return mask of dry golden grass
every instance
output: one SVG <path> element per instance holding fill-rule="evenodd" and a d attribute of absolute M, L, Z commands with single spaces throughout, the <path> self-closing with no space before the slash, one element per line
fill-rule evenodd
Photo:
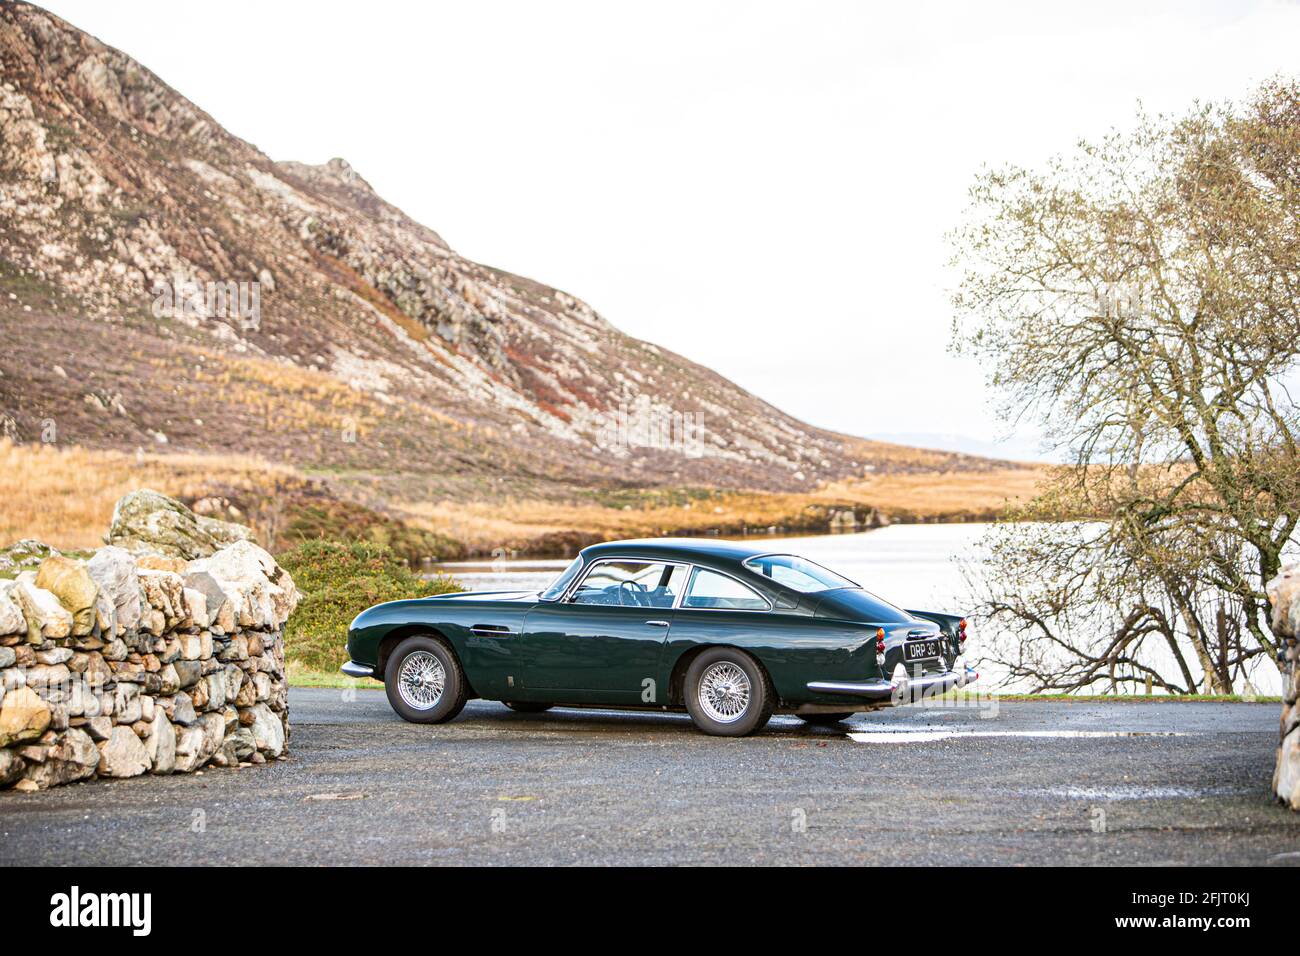
<path fill-rule="evenodd" d="M 1047 473 L 1047 467 L 1027 465 L 983 471 L 920 473 L 901 473 L 832 484 L 816 492 L 815 497 L 830 498 L 868 505 L 888 511 L 906 512 L 925 517 L 935 517 L 965 512 L 1001 511 L 1008 503 L 1023 503 L 1035 494 Z"/>
<path fill-rule="evenodd" d="M 449 535 L 474 552 L 489 553 L 495 548 L 528 549 L 547 538 L 558 548 L 565 536 L 607 539 L 775 527 L 822 531 L 826 509 L 852 507 L 923 519 L 970 519 L 991 517 L 1010 503 L 1026 501 L 1046 472 L 1042 467 L 1010 467 L 982 472 L 901 473 L 839 483 L 809 493 L 781 494 L 731 492 L 662 504 L 650 493 L 631 505 L 598 501 L 563 503 L 523 499 L 492 503 L 471 501 L 393 502 L 394 510 L 413 526 Z M 300 477 L 293 469 L 250 457 L 185 454 L 134 454 L 42 445 L 17 445 L 0 439 L 0 544 L 30 536 L 67 550 L 100 545 L 117 499 L 130 491 L 148 487 L 173 496 L 202 496 L 218 487 L 274 495 L 278 482 Z"/>
<path fill-rule="evenodd" d="M 288 430 L 338 432 L 346 427 L 355 430 L 359 440 L 366 438 L 382 410 L 360 390 L 350 387 L 336 377 L 322 372 L 263 359 L 228 359 L 212 370 L 200 369 L 192 373 L 194 380 L 207 386 L 220 404 L 242 406 L 262 418 L 264 428 L 269 432 Z"/>
<path fill-rule="evenodd" d="M 496 503 L 472 502 L 402 503 L 397 506 L 413 524 L 454 537 L 473 551 L 486 552 L 496 547 L 521 548 L 543 536 L 576 532 L 608 538 L 655 536 L 670 532 L 702 533 L 715 529 L 761 528 L 796 524 L 806 509 L 853 506 L 875 508 L 889 515 L 906 515 L 925 519 L 990 517 L 1011 504 L 1029 499 L 1046 471 L 1035 467 L 1011 467 L 991 471 L 885 475 L 858 481 L 837 483 L 811 493 L 793 494 L 728 493 L 686 504 L 624 508 L 591 503 L 567 504 L 519 499 Z"/>
<path fill-rule="evenodd" d="M 131 491 L 147 487 L 173 496 L 202 494 L 217 482 L 231 487 L 254 489 L 270 487 L 274 476 L 293 472 L 255 459 L 232 456 L 132 454 L 48 445 L 17 445 L 0 438 L 0 545 L 19 538 L 36 538 L 64 550 L 98 546 L 107 531 L 116 500 Z"/>

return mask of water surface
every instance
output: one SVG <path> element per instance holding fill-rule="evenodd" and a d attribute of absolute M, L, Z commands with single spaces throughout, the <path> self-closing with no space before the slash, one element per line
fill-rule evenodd
<path fill-rule="evenodd" d="M 854 534 L 783 537 L 752 536 L 744 540 L 763 544 L 765 550 L 800 554 L 843 575 L 898 606 L 966 615 L 971 610 L 971 597 L 961 569 L 962 562 L 980 562 L 979 541 L 990 527 L 987 523 L 956 524 L 901 524 Z M 453 575 L 470 590 L 542 590 L 569 564 L 569 559 L 498 560 L 442 564 L 436 569 Z M 1272 663 L 1261 656 L 1252 669 L 1254 685 L 1261 694 L 1280 694 L 1281 678 Z M 979 663 L 982 688 L 1004 692 L 1024 691 L 1029 688 L 1013 684 L 995 666 Z M 983 624 L 977 620 L 971 620 L 971 664 L 976 663 Z M 1172 659 L 1163 663 L 1172 668 Z"/>

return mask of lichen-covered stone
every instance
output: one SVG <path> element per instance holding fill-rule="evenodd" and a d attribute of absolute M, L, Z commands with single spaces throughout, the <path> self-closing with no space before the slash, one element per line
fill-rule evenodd
<path fill-rule="evenodd" d="M 41 754 L 41 761 L 30 763 L 25 769 L 24 778 L 41 789 L 85 779 L 95 774 L 100 760 L 100 752 L 88 734 L 77 728 L 70 728 L 64 732 L 60 740 Z"/>
<path fill-rule="evenodd" d="M 252 538 L 248 529 L 215 519 L 197 516 L 181 502 L 152 490 L 145 489 L 124 496 L 115 506 L 107 542 L 136 553 L 161 555 L 189 560 L 208 556 L 227 544 Z"/>
<path fill-rule="evenodd" d="M 73 618 L 71 633 L 76 636 L 90 634 L 96 624 L 95 607 L 99 589 L 83 562 L 60 556 L 51 556 L 41 563 L 36 574 L 35 586 L 53 594 Z"/>
<path fill-rule="evenodd" d="M 0 748 L 0 787 L 7 787 L 22 778 L 24 769 L 27 762 L 13 750 L 6 748 Z"/>
<path fill-rule="evenodd" d="M 107 635 L 110 639 L 120 633 L 135 630 L 139 625 L 141 613 L 141 598 L 137 567 L 129 552 L 121 548 L 109 546 L 99 549 L 86 564 L 87 571 L 99 586 L 102 595 L 111 601 L 114 611 L 114 632 Z"/>
<path fill-rule="evenodd" d="M 220 714 L 208 713 L 184 730 L 178 737 L 175 769 L 179 772 L 190 772 L 201 767 L 211 759 L 222 745 L 225 735 L 224 720 Z"/>
<path fill-rule="evenodd" d="M 258 750 L 269 757 L 277 757 L 284 751 L 285 739 L 284 727 L 279 717 L 271 711 L 266 704 L 258 703 L 248 710 L 252 718 L 249 728 L 254 738 Z"/>
<path fill-rule="evenodd" d="M 171 571 L 162 571 L 140 570 L 139 575 L 143 595 L 147 606 L 162 613 L 164 630 L 187 620 L 187 613 L 183 595 L 184 583 L 180 575 Z"/>
<path fill-rule="evenodd" d="M 249 760 L 257 751 L 256 739 L 249 728 L 240 727 L 232 731 L 228 739 L 233 743 L 236 759 L 242 762 Z"/>
<path fill-rule="evenodd" d="M 278 565 L 270 554 L 251 541 L 242 541 L 223 549 L 210 557 L 190 562 L 189 572 L 207 572 L 216 580 L 233 605 L 235 625 L 246 628 L 279 630 L 299 603 L 300 595 L 290 576 Z"/>
<path fill-rule="evenodd" d="M 145 740 L 145 747 L 151 762 L 151 772 L 158 775 L 170 774 L 175 770 L 177 737 L 175 729 L 161 708 L 159 708 L 152 719 L 149 733 Z"/>
<path fill-rule="evenodd" d="M 199 592 L 204 596 L 206 613 L 209 622 L 198 626 L 207 627 L 211 623 L 216 621 L 221 610 L 227 600 L 225 592 L 217 581 L 211 574 L 204 571 L 193 571 L 187 570 L 183 577 L 185 588 L 191 590 Z"/>
<path fill-rule="evenodd" d="M 0 747 L 6 747 L 13 743 L 37 739 L 50 724 L 51 712 L 48 703 L 29 687 L 23 686 L 5 692 L 0 704 Z"/>
<path fill-rule="evenodd" d="M 129 778 L 145 773 L 152 765 L 148 752 L 134 730 L 127 726 L 118 725 L 114 727 L 108 739 L 99 745 L 100 755 L 98 766 L 98 775 L 116 778 Z"/>
<path fill-rule="evenodd" d="M 17 600 L 11 593 L 16 585 L 11 581 L 0 580 L 0 636 L 15 634 L 25 634 L 27 630 L 27 624 Z"/>
<path fill-rule="evenodd" d="M 0 577 L 12 578 L 24 570 L 35 570 L 47 558 L 61 554 L 57 549 L 35 539 L 23 539 L 0 549 Z"/>
<path fill-rule="evenodd" d="M 38 644 L 45 639 L 57 639 L 69 636 L 72 632 L 74 621 L 73 616 L 52 593 L 35 585 L 35 572 L 25 571 L 15 581 L 15 586 L 11 594 L 17 601 L 27 623 L 29 643 Z"/>

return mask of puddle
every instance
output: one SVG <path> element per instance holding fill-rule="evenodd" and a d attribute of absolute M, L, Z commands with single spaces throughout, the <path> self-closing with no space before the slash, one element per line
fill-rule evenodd
<path fill-rule="evenodd" d="M 1244 788 L 1224 787 L 1199 787 L 1140 785 L 1123 785 L 1110 787 L 1057 787 L 1040 790 L 1024 791 L 1029 794 L 1080 800 L 1124 800 L 1188 798 L 1240 794 L 1250 792 Z"/>
<path fill-rule="evenodd" d="M 847 736 L 856 742 L 867 743 L 921 743 L 963 738 L 1042 738 L 1075 739 L 1131 737 L 1180 737 L 1188 734 L 1175 732 L 1119 731 L 1081 731 L 1059 730 L 1025 731 L 993 731 L 953 729 L 917 731 L 911 730 L 889 730 L 865 732 L 851 732 Z"/>

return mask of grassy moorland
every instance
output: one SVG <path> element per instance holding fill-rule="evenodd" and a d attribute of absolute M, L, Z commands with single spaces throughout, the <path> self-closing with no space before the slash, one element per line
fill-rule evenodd
<path fill-rule="evenodd" d="M 460 489 L 461 495 L 428 502 L 387 496 L 357 476 L 312 474 L 249 456 L 92 450 L 76 446 L 17 444 L 0 439 L 0 543 L 32 537 L 67 551 L 101 545 L 117 499 L 144 486 L 181 499 L 200 512 L 249 524 L 293 575 L 305 597 L 285 635 L 290 677 L 299 686 L 365 686 L 339 675 L 347 624 L 358 609 L 385 600 L 423 596 L 457 589 L 450 579 L 425 580 L 408 570 L 424 561 L 498 552 L 563 554 L 596 540 L 668 534 L 738 533 L 771 528 L 794 533 L 824 533 L 835 515 L 851 513 L 863 524 L 887 520 L 927 521 L 992 519 L 1010 502 L 1029 497 L 1041 473 L 1038 469 L 1012 466 L 981 471 L 898 472 L 828 485 L 804 494 L 677 488 L 633 489 L 548 488 L 539 493 L 514 486 L 489 496 L 482 487 Z"/>
<path fill-rule="evenodd" d="M 337 495 L 326 485 L 288 467 L 245 456 L 190 454 L 129 453 L 64 446 L 14 443 L 0 440 L 0 545 L 21 538 L 35 538 L 64 550 L 94 547 L 102 544 L 117 500 L 130 491 L 148 487 L 182 500 L 201 513 L 246 524 L 256 532 L 258 540 L 277 553 L 314 539 L 357 540 L 392 549 L 412 563 L 429 556 L 447 560 L 464 554 L 460 544 L 386 512 Z"/>
<path fill-rule="evenodd" d="M 207 513 L 248 524 L 277 553 L 312 539 L 359 540 L 391 548 L 412 564 L 423 558 L 447 559 L 502 550 L 521 553 L 563 554 L 592 541 L 669 534 L 737 534 L 771 528 L 793 533 L 824 533 L 835 515 L 851 511 L 863 525 L 879 521 L 962 521 L 994 519 L 1009 503 L 1028 499 L 1043 473 L 1039 468 L 1010 465 L 978 471 L 896 472 L 829 484 L 808 492 L 782 493 L 681 488 L 469 488 L 433 501 L 404 498 L 401 489 L 369 481 L 365 476 L 316 474 L 246 456 L 122 452 L 30 443 L 19 446 L 0 438 L 0 542 L 34 537 L 60 548 L 86 548 L 102 543 L 116 500 L 129 491 L 147 486 L 181 499 Z"/>

